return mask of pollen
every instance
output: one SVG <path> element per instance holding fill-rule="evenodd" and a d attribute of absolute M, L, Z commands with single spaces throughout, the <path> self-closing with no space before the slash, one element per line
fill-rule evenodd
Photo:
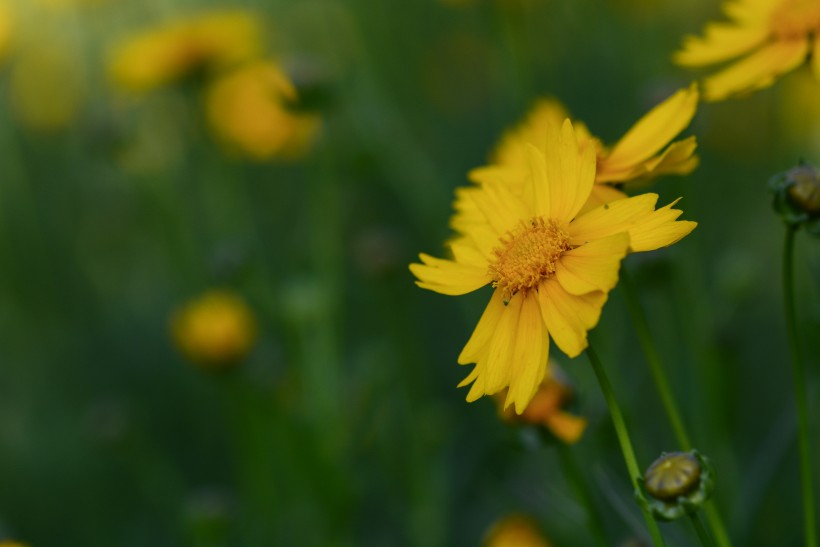
<path fill-rule="evenodd" d="M 820 4 L 815 0 L 784 0 L 781 5 L 772 15 L 772 31 L 774 35 L 783 40 L 805 39 L 810 32 L 820 32 Z"/>
<path fill-rule="evenodd" d="M 558 260 L 564 252 L 570 249 L 568 234 L 559 222 L 553 219 L 544 219 L 540 217 L 536 217 L 522 223 L 500 239 L 500 245 L 493 250 L 494 259 L 489 268 L 489 273 L 494 281 L 493 286 L 504 291 L 506 300 L 518 292 L 534 288 L 544 279 L 549 277 L 555 273 Z"/>

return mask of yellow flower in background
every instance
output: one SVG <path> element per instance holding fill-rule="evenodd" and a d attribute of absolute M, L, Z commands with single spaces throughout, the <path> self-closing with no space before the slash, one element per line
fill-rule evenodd
<path fill-rule="evenodd" d="M 14 25 L 14 16 L 8 1 L 0 1 L 0 59 L 5 58 L 10 48 L 12 40 Z"/>
<path fill-rule="evenodd" d="M 211 84 L 207 93 L 206 106 L 209 123 L 217 137 L 227 145 L 254 159 L 261 160 L 277 157 L 288 159 L 299 158 L 305 154 L 314 140 L 320 126 L 320 120 L 317 115 L 293 111 L 290 107 L 297 102 L 297 93 L 293 84 L 274 62 L 262 61 L 244 66 L 223 76 Z"/>
<path fill-rule="evenodd" d="M 160 27 L 145 31 L 122 42 L 114 49 L 109 70 L 113 82 L 123 89 L 140 92 L 154 89 L 199 72 L 223 69 L 259 56 L 262 50 L 261 31 L 257 18 L 248 12 L 235 10 L 209 12 L 185 19 L 175 21 Z"/>
<path fill-rule="evenodd" d="M 0 547 L 28 547 L 28 544 L 22 543 L 16 541 L 8 540 L 0 540 Z"/>
<path fill-rule="evenodd" d="M 704 99 L 715 101 L 771 86 L 777 77 L 794 69 L 810 58 L 815 77 L 820 80 L 820 0 L 735 0 L 724 4 L 724 10 L 730 22 L 707 23 L 703 37 L 687 36 L 680 51 L 676 52 L 673 59 L 680 65 L 694 67 L 713 65 L 718 63 L 731 62 L 727 67 L 704 80 Z"/>
<path fill-rule="evenodd" d="M 173 338 L 181 352 L 193 362 L 208 368 L 221 368 L 235 364 L 246 356 L 256 340 L 256 326 L 253 314 L 243 299 L 237 294 L 222 290 L 212 290 L 191 301 L 173 315 L 171 324 Z"/>
<path fill-rule="evenodd" d="M 54 131 L 65 128 L 77 118 L 86 92 L 84 75 L 80 55 L 65 44 L 44 41 L 39 43 L 19 48 L 12 67 L 9 84 L 10 97 L 13 114 L 24 126 L 37 131 Z"/>
<path fill-rule="evenodd" d="M 551 543 L 543 536 L 534 520 L 528 517 L 521 515 L 512 515 L 502 519 L 495 523 L 486 536 L 483 543 L 484 547 L 551 547 Z"/>
<path fill-rule="evenodd" d="M 695 136 L 669 143 L 688 126 L 696 112 L 699 91 L 693 83 L 689 88 L 679 90 L 647 113 L 612 147 L 606 147 L 599 138 L 593 136 L 583 123 L 573 122 L 580 146 L 594 146 L 597 159 L 596 182 L 586 209 L 627 196 L 621 191 L 612 184 L 638 185 L 665 174 L 685 175 L 696 169 L 699 159 L 694 153 L 697 145 Z M 473 170 L 469 177 L 476 182 L 495 177 L 498 170 L 519 172 L 507 178 L 521 181 L 528 168 L 527 146 L 531 143 L 542 148 L 548 127 L 559 127 L 568 116 L 564 107 L 555 99 L 543 99 L 538 101 L 524 120 L 502 137 L 491 158 L 491 165 Z"/>
<path fill-rule="evenodd" d="M 440 259 L 421 253 L 421 263 L 409 266 L 420 287 L 450 295 L 466 294 L 491 283 L 494 288 L 492 297 L 467 344 L 457 359 L 460 364 L 476 363 L 474 369 L 460 385 L 473 384 L 466 398 L 469 402 L 509 387 L 504 407 L 514 403 L 516 412 L 522 414 L 545 376 L 550 339 L 571 358 L 580 354 L 587 347 L 587 331 L 596 325 L 609 291 L 617 284 L 620 261 L 630 251 L 648 251 L 675 243 L 694 229 L 695 222 L 675 221 L 682 212 L 669 205 L 656 210 L 657 194 L 647 194 L 621 199 L 578 214 L 591 195 L 595 177 L 596 156 L 594 146 L 580 147 L 572 123 L 567 119 L 561 129 L 549 127 L 542 147 L 528 146 L 528 170 L 520 180 L 506 180 L 501 172 L 496 180 L 485 180 L 466 196 L 477 213 L 470 223 L 461 223 L 456 229 L 458 236 L 448 243 L 453 259 Z M 518 195 L 510 189 L 515 185 L 522 189 Z"/>
<path fill-rule="evenodd" d="M 561 371 L 553 362 L 549 360 L 547 374 L 524 412 L 518 415 L 510 408 L 504 408 L 503 403 L 506 396 L 506 389 L 493 396 L 499 404 L 499 409 L 502 419 L 514 424 L 526 424 L 546 427 L 555 437 L 567 444 L 573 444 L 578 441 L 586 428 L 587 422 L 585 418 L 577 416 L 563 410 L 566 405 L 570 403 L 573 397 L 573 390 L 563 378 Z"/>

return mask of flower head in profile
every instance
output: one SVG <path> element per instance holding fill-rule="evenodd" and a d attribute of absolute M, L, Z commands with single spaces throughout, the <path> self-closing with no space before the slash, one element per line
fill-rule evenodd
<path fill-rule="evenodd" d="M 173 315 L 171 325 L 173 338 L 181 352 L 193 362 L 205 368 L 217 369 L 232 365 L 243 359 L 253 345 L 256 338 L 256 326 L 254 317 L 250 309 L 240 296 L 232 292 L 224 290 L 211 290 L 186 304 Z"/>
<path fill-rule="evenodd" d="M 274 157 L 292 159 L 304 156 L 313 141 L 320 126 L 320 118 L 312 113 L 294 111 L 293 106 L 297 101 L 297 92 L 292 82 L 273 61 L 258 61 L 241 67 L 222 76 L 210 85 L 206 99 L 208 120 L 216 136 L 228 146 L 253 159 L 262 160 Z"/>
<path fill-rule="evenodd" d="M 206 12 L 192 17 L 176 20 L 162 26 L 144 31 L 122 41 L 113 51 L 109 70 L 113 82 L 122 89 L 137 92 L 149 91 L 199 72 L 217 70 L 235 65 L 258 56 L 262 51 L 261 29 L 257 19 L 249 12 L 236 10 Z"/>
<path fill-rule="evenodd" d="M 638 186 L 662 175 L 671 174 L 686 175 L 698 166 L 698 157 L 694 154 L 697 144 L 694 135 L 672 143 L 672 140 L 688 126 L 695 114 L 699 95 L 694 83 L 687 88 L 679 90 L 649 111 L 611 147 L 604 145 L 600 139 L 592 135 L 583 123 L 573 122 L 580 147 L 592 146 L 595 151 L 597 165 L 595 182 L 586 209 L 627 196 L 614 185 Z M 527 146 L 533 144 L 542 149 L 549 127 L 559 127 L 568 116 L 564 107 L 554 99 L 541 99 L 534 106 L 523 121 L 504 135 L 493 153 L 490 166 L 475 169 L 470 174 L 471 180 L 478 182 L 493 176 L 496 171 L 518 171 L 505 178 L 522 181 L 528 167 Z"/>
<path fill-rule="evenodd" d="M 460 364 L 476 363 L 472 371 L 460 385 L 473 384 L 466 398 L 470 402 L 509 387 L 504 406 L 514 404 L 519 415 L 525 410 L 546 373 L 550 339 L 571 358 L 581 353 L 587 347 L 587 331 L 596 325 L 609 291 L 617 284 L 620 262 L 628 252 L 648 251 L 669 245 L 686 236 L 696 225 L 692 222 L 675 220 L 682 213 L 671 204 L 656 210 L 657 194 L 645 194 L 613 201 L 580 214 L 592 191 L 595 179 L 596 155 L 593 146 L 580 147 L 572 123 L 567 119 L 560 129 L 549 127 L 542 147 L 527 146 L 528 167 L 522 179 L 510 182 L 500 170 L 495 179 L 489 177 L 456 200 L 456 205 L 470 208 L 468 222 L 457 212 L 454 218 L 460 218 L 456 237 L 448 243 L 453 258 L 442 259 L 421 253 L 421 263 L 409 266 L 420 287 L 444 294 L 461 295 L 491 284 L 494 292 L 470 339 L 457 359 Z"/>
<path fill-rule="evenodd" d="M 771 86 L 777 77 L 792 70 L 810 58 L 815 76 L 820 80 L 820 0 L 736 0 L 725 3 L 724 9 L 729 21 L 707 24 L 703 36 L 686 36 L 682 47 L 673 58 L 681 66 L 698 67 L 726 63 L 730 63 L 719 72 L 706 78 L 704 82 L 704 99 L 716 101 Z"/>
<path fill-rule="evenodd" d="M 564 409 L 571 402 L 574 394 L 572 388 L 564 378 L 559 368 L 550 360 L 548 364 L 548 368 L 544 378 L 526 409 L 520 415 L 515 413 L 511 407 L 503 408 L 506 397 L 505 389 L 493 396 L 499 404 L 499 411 L 502 418 L 512 424 L 522 424 L 539 426 L 545 428 L 557 439 L 568 444 L 573 444 L 578 441 L 586 428 L 587 422 L 585 418 L 572 414 Z"/>

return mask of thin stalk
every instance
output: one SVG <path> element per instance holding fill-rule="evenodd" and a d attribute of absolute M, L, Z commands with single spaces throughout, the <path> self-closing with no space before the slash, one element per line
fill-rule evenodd
<path fill-rule="evenodd" d="M 597 543 L 603 547 L 610 545 L 605 530 L 603 518 L 595 501 L 589 486 L 574 457 L 569 446 L 561 442 L 557 442 L 557 449 L 565 475 L 568 477 L 579 499 L 586 510 L 588 523 Z"/>
<path fill-rule="evenodd" d="M 649 328 L 648 322 L 639 298 L 634 282 L 626 269 L 622 268 L 620 278 L 627 305 L 656 388 L 678 444 L 683 451 L 690 451 L 693 447 L 672 391 L 669 381 Z M 705 507 L 705 511 L 710 527 L 719 547 L 731 547 L 731 542 L 721 516 L 714 503 L 710 502 Z"/>
<path fill-rule="evenodd" d="M 794 245 L 796 227 L 788 225 L 784 243 L 783 266 L 783 293 L 785 309 L 787 334 L 791 358 L 798 423 L 798 435 L 804 519 L 805 543 L 806 547 L 817 547 L 815 516 L 815 506 L 813 488 L 808 410 L 806 391 L 806 373 L 802 358 L 797 330 L 794 295 L 793 265 Z"/>
<path fill-rule="evenodd" d="M 698 514 L 699 513 L 690 513 L 689 517 L 696 531 L 699 538 L 701 544 L 705 547 L 712 547 L 715 545 L 708 533 L 705 527 Z"/>
<path fill-rule="evenodd" d="M 611 384 L 599 359 L 590 344 L 587 348 L 586 352 L 597 378 L 607 404 L 633 488 L 653 542 L 656 547 L 663 547 L 665 544 L 656 521 L 649 511 L 638 482 L 641 475 L 628 432 L 620 407 L 615 397 Z"/>

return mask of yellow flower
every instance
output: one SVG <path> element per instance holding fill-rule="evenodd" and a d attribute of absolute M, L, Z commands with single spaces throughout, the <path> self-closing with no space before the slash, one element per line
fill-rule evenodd
<path fill-rule="evenodd" d="M 293 159 L 305 155 L 319 128 L 320 119 L 316 115 L 292 111 L 289 106 L 297 101 L 297 93 L 292 83 L 274 62 L 261 61 L 243 67 L 222 77 L 211 85 L 207 95 L 207 114 L 210 124 L 217 136 L 230 146 L 253 158 L 260 160 L 276 157 Z"/>
<path fill-rule="evenodd" d="M 546 540 L 541 533 L 537 525 L 531 518 L 521 515 L 511 515 L 495 523 L 488 533 L 483 543 L 485 547 L 550 547 L 551 543 Z"/>
<path fill-rule="evenodd" d="M 624 183 L 636 185 L 666 174 L 686 175 L 696 168 L 699 160 L 694 154 L 697 140 L 694 136 L 669 144 L 671 140 L 688 126 L 696 111 L 698 99 L 698 88 L 693 84 L 687 89 L 679 90 L 647 113 L 611 148 L 604 146 L 600 139 L 592 135 L 584 124 L 575 122 L 575 131 L 580 146 L 594 146 L 597 158 L 596 183 L 585 209 L 625 197 L 624 193 L 611 185 Z M 504 135 L 493 153 L 490 166 L 476 169 L 469 174 L 475 183 L 494 176 L 498 170 L 517 170 L 519 175 L 512 175 L 512 179 L 523 180 L 521 174 L 528 169 L 527 144 L 543 145 L 548 126 L 559 127 L 568 116 L 563 106 L 552 98 L 538 101 L 524 120 Z"/>
<path fill-rule="evenodd" d="M 692 67 L 704 66 L 736 60 L 721 71 L 705 79 L 704 86 L 704 99 L 716 101 L 735 95 L 750 92 L 770 86 L 777 77 L 792 70 L 810 58 L 815 76 L 820 80 L 820 0 L 735 0 L 724 4 L 724 10 L 730 22 L 710 23 L 706 26 L 703 37 L 687 36 L 680 51 L 676 52 L 674 59 L 680 65 Z"/>
<path fill-rule="evenodd" d="M 15 27 L 15 20 L 10 7 L 8 0 L 0 1 L 0 58 L 4 58 L 8 52 L 12 41 L 13 31 Z"/>
<path fill-rule="evenodd" d="M 0 547 L 28 547 L 28 545 L 26 544 L 11 540 L 0 540 Z"/>
<path fill-rule="evenodd" d="M 673 203 L 655 211 L 656 193 L 621 199 L 578 214 L 590 196 L 595 178 L 595 148 L 579 146 L 571 121 L 566 120 L 561 129 L 549 127 L 542 148 L 528 147 L 528 171 L 521 180 L 486 180 L 471 189 L 456 205 L 472 207 L 470 222 L 462 222 L 455 228 L 459 235 L 449 243 L 453 259 L 440 259 L 421 253 L 421 264 L 410 265 L 420 287 L 450 295 L 466 294 L 491 283 L 494 288 L 490 301 L 458 360 L 460 364 L 476 363 L 474 369 L 460 385 L 473 384 L 466 398 L 469 402 L 509 387 L 505 407 L 515 402 L 515 411 L 522 414 L 545 375 L 550 339 L 571 358 L 581 353 L 587 347 L 587 331 L 595 326 L 609 291 L 617 284 L 620 262 L 628 251 L 648 251 L 675 243 L 695 228 L 695 222 L 675 221 L 682 211 L 672 209 Z M 522 192 L 517 195 L 510 188 L 518 185 Z"/>
<path fill-rule="evenodd" d="M 109 70 L 113 82 L 122 88 L 133 91 L 148 91 L 201 71 L 217 70 L 235 65 L 259 55 L 262 49 L 261 32 L 257 19 L 250 13 L 237 10 L 207 12 L 191 18 L 178 20 L 157 28 L 145 31 L 120 43 L 113 52 Z"/>
<path fill-rule="evenodd" d="M 171 324 L 173 337 L 179 349 L 194 362 L 208 368 L 219 368 L 235 364 L 247 354 L 256 339 L 256 328 L 253 314 L 242 298 L 233 293 L 222 290 L 212 290 L 188 303 L 173 315 Z"/>
<path fill-rule="evenodd" d="M 494 396 L 499 405 L 499 411 L 503 419 L 512 423 L 544 426 L 557 438 L 565 443 L 572 444 L 576 443 L 580 438 L 587 425 L 587 419 L 565 412 L 562 408 L 571 401 L 573 393 L 571 388 L 563 379 L 559 368 L 550 360 L 547 372 L 544 378 L 524 412 L 518 415 L 509 407 L 505 409 L 503 405 L 507 390 L 503 390 Z"/>

